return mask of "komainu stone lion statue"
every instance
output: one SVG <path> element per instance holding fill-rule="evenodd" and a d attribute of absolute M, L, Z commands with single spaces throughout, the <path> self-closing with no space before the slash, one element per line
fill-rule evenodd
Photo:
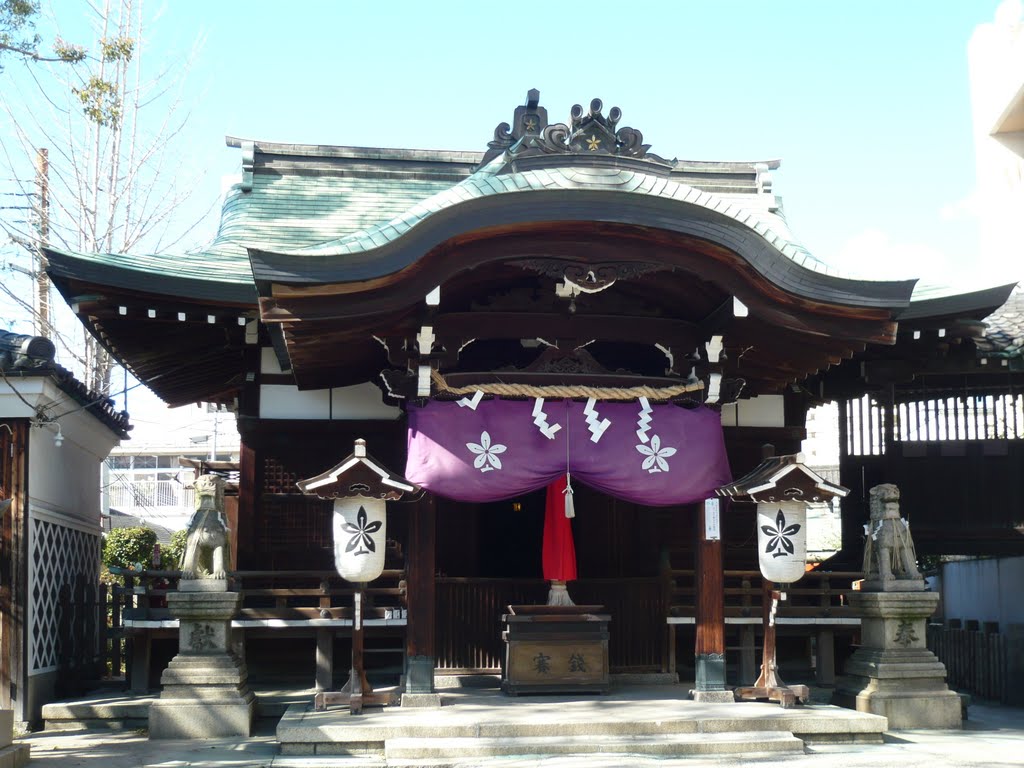
<path fill-rule="evenodd" d="M 206 473 L 195 481 L 196 510 L 189 523 L 185 550 L 181 565 L 181 580 L 207 579 L 225 580 L 227 571 L 231 569 L 229 532 L 224 515 L 224 477 Z"/>
<path fill-rule="evenodd" d="M 916 564 L 916 555 L 908 524 L 900 515 L 899 504 L 900 495 L 899 488 L 892 484 L 880 484 L 869 490 L 870 522 L 865 527 L 866 540 L 865 544 L 864 569 L 868 585 L 875 585 L 883 591 L 897 591 L 923 589 L 923 580 Z"/>

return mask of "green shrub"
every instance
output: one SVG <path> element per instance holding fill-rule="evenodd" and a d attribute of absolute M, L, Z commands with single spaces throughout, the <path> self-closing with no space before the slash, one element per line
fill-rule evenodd
<path fill-rule="evenodd" d="M 143 527 L 117 528 L 107 534 L 103 541 L 102 562 L 109 567 L 129 568 L 138 570 L 151 567 L 152 556 L 154 547 L 157 542 L 157 534 L 153 530 Z"/>
<path fill-rule="evenodd" d="M 173 533 L 169 544 L 162 548 L 163 561 L 162 567 L 167 570 L 173 570 L 179 568 L 185 550 L 187 538 L 188 529 L 183 529 Z"/>

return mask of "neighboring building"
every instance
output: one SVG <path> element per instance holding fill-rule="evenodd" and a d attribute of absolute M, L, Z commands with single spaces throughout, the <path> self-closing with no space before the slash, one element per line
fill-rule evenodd
<path fill-rule="evenodd" d="M 239 441 L 234 414 L 212 406 L 189 404 L 170 410 L 163 408 L 133 409 L 132 417 L 139 413 L 144 423 L 134 429 L 130 440 L 112 451 L 103 467 L 103 508 L 105 513 L 127 515 L 139 520 L 141 524 L 176 530 L 185 528 L 194 509 L 192 484 L 196 476 L 195 464 L 206 462 L 237 462 L 239 457 Z"/>
<path fill-rule="evenodd" d="M 977 166 L 977 210 L 980 217 L 982 254 L 987 264 L 1001 260 L 1015 267 L 1015 277 L 1024 276 L 1024 22 L 1020 0 L 1010 0 L 999 5 L 992 22 L 980 25 L 972 35 L 968 48 L 972 110 Z M 1024 583 L 1024 556 L 979 559 L 957 558 L 942 564 L 940 577 L 944 617 L 964 625 L 1024 634 L 1024 609 L 1013 586 Z M 1018 288 L 1007 305 L 989 319 L 984 348 L 1012 371 L 1024 371 L 1024 290 Z M 1019 394 L 1011 409 L 1004 411 L 1002 434 L 1024 439 L 1024 405 Z M 1024 521 L 1024 502 L 1018 496 L 999 499 L 1018 524 L 1018 538 Z M 1009 469 L 1010 477 L 1024 476 L 1024 454 Z M 1019 692 L 1022 680 L 1013 684 Z"/>
<path fill-rule="evenodd" d="M 695 666 L 698 686 L 722 686 L 725 674 L 725 569 L 756 569 L 754 508 L 737 503 L 723 519 L 719 540 L 702 504 L 720 484 L 757 466 L 765 442 L 782 454 L 799 452 L 809 405 L 895 390 L 917 374 L 982 375 L 992 370 L 976 351 L 979 321 L 1005 302 L 1012 286 L 914 302 L 914 282 L 842 278 L 808 252 L 790 232 L 770 177 L 778 162 L 679 161 L 656 156 L 636 129 L 620 127 L 621 110 L 574 106 L 568 124 L 552 123 L 533 90 L 481 153 L 316 146 L 228 139 L 242 151 L 243 178 L 225 202 L 219 235 L 208 249 L 189 257 L 48 252 L 50 277 L 67 302 L 110 351 L 170 405 L 215 401 L 236 408 L 241 439 L 236 561 L 241 571 L 329 570 L 333 567 L 330 504 L 301 495 L 295 483 L 332 467 L 361 437 L 381 463 L 429 491 L 416 506 L 392 505 L 388 526 L 389 549 L 403 571 L 409 691 L 430 691 L 434 669 L 496 670 L 500 660 L 499 616 L 505 604 L 545 599 L 542 559 L 546 485 L 571 474 L 575 488 L 576 596 L 612 612 L 611 669 L 668 671 L 678 655 L 665 636 L 668 619 L 697 630 L 679 657 Z M 865 512 L 855 503 L 843 529 L 846 561 L 859 561 Z M 868 452 L 880 474 L 895 465 L 871 443 Z M 333 635 L 317 635 L 317 648 L 328 648 Z M 315 627 L 287 627 L 312 639 Z M 1001 518 L 987 534 L 1004 535 Z M 325 605 L 289 609 L 328 612 Z"/>
<path fill-rule="evenodd" d="M 4 512 L 0 562 L 0 707 L 14 710 L 16 721 L 37 722 L 43 704 L 68 691 L 77 679 L 99 677 L 101 629 L 95 607 L 101 537 L 99 495 L 100 465 L 129 430 L 127 415 L 113 411 L 112 401 L 88 389 L 54 361 L 54 346 L 46 339 L 0 332 L 0 501 L 12 500 Z"/>
<path fill-rule="evenodd" d="M 1021 213 L 1024 209 L 1024 27 L 1020 0 L 1009 0 L 999 5 L 992 22 L 980 25 L 975 29 L 968 46 L 968 59 L 977 180 L 974 208 L 980 219 L 981 251 L 982 263 L 989 266 L 1003 264 L 1013 271 L 1005 276 L 1015 280 L 1021 277 L 1021 255 L 1024 232 Z"/>

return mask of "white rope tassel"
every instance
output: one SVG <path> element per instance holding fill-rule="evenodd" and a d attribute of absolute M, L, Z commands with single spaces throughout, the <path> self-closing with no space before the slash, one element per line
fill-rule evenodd
<path fill-rule="evenodd" d="M 569 473 L 567 471 L 566 478 L 566 487 L 564 491 L 563 490 L 565 502 L 564 506 L 565 510 L 565 517 L 570 519 L 575 517 L 574 503 L 573 498 L 573 490 L 571 484 L 571 478 Z"/>
<path fill-rule="evenodd" d="M 550 586 L 547 605 L 552 606 L 574 606 L 575 604 L 572 600 L 568 592 L 566 582 L 554 580 L 550 582 Z"/>

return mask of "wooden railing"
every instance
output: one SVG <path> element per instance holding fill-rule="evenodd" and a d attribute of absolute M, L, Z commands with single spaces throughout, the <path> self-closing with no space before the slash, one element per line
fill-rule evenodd
<path fill-rule="evenodd" d="M 231 571 L 232 588 L 242 594 L 242 607 L 237 619 L 334 619 L 351 618 L 352 602 L 355 587 L 333 571 L 253 571 Z M 159 620 L 171 618 L 166 606 L 166 593 L 176 590 L 181 571 L 174 570 L 146 570 L 137 572 L 123 571 L 126 582 L 125 587 L 117 587 L 115 593 L 122 596 L 121 610 L 125 618 Z M 379 578 L 365 590 L 364 614 L 367 618 L 382 617 L 389 611 L 405 607 L 405 574 L 403 570 L 384 570 Z"/>
<path fill-rule="evenodd" d="M 694 571 L 673 570 L 670 578 L 581 579 L 570 583 L 570 593 L 577 604 L 603 605 L 610 616 L 609 664 L 613 672 L 673 671 L 674 632 L 666 628 L 666 616 L 694 617 Z M 510 604 L 544 604 L 549 583 L 541 579 L 436 578 L 436 668 L 451 672 L 498 672 L 505 649 L 501 637 L 501 618 Z M 233 573 L 234 588 L 242 593 L 243 607 L 237 619 L 255 621 L 351 618 L 353 586 L 331 571 L 241 571 Z M 125 572 L 125 587 L 114 587 L 107 652 L 110 668 L 116 677 L 133 650 L 127 647 L 122 655 L 121 638 L 133 643 L 132 633 L 124 633 L 124 619 L 160 622 L 171 618 L 166 606 L 166 594 L 177 587 L 178 571 Z M 811 571 L 788 594 L 790 599 L 779 609 L 779 617 L 804 617 L 816 621 L 853 616 L 843 597 L 860 573 Z M 726 619 L 761 617 L 761 577 L 757 571 L 725 571 Z M 388 570 L 365 591 L 369 604 L 363 613 L 367 618 L 392 616 L 406 607 L 404 571 Z"/>
<path fill-rule="evenodd" d="M 500 669 L 504 646 L 501 636 L 501 617 L 511 604 L 545 604 L 549 583 L 543 580 L 458 578 L 442 577 L 436 581 L 436 666 L 450 672 L 495 672 Z M 602 605 L 611 616 L 609 648 L 609 665 L 614 672 L 667 670 L 668 660 L 664 618 L 668 607 L 666 581 L 656 578 L 629 578 L 625 579 L 584 579 L 570 582 L 569 592 L 577 604 Z"/>
<path fill-rule="evenodd" d="M 801 580 L 787 590 L 787 600 L 779 604 L 778 615 L 782 617 L 821 618 L 855 617 L 844 596 L 853 589 L 853 582 L 863 578 L 863 573 L 852 571 L 814 571 L 806 572 Z M 725 612 L 726 618 L 761 617 L 763 580 L 759 571 L 739 570 L 726 570 L 724 574 Z M 677 569 L 671 571 L 670 616 L 695 616 L 695 574 L 693 570 Z"/>
<path fill-rule="evenodd" d="M 1007 637 L 1001 633 L 957 628 L 948 628 L 940 624 L 930 624 L 927 628 L 927 646 L 946 667 L 947 684 L 952 688 L 969 692 L 982 698 L 1009 704 L 1009 692 L 1007 684 L 1008 654 Z"/>

